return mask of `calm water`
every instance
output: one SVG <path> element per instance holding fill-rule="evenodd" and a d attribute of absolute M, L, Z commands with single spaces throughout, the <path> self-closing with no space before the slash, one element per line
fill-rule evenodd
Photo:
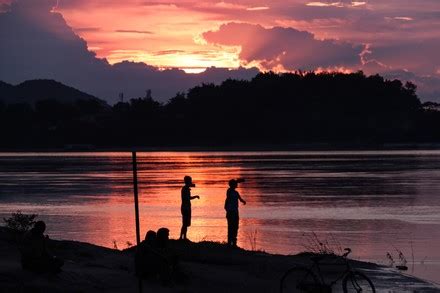
<path fill-rule="evenodd" d="M 147 152 L 138 154 L 140 199 L 141 233 L 164 226 L 170 229 L 172 237 L 177 238 L 180 230 L 180 191 L 183 175 L 191 175 L 197 185 L 192 195 L 200 195 L 202 199 L 193 201 L 193 217 L 188 236 L 195 241 L 205 240 L 226 241 L 226 221 L 223 206 L 228 179 L 242 177 L 248 180 L 238 189 L 249 204 L 241 206 L 240 215 L 239 245 L 246 248 L 255 247 L 273 253 L 291 254 L 304 251 L 310 244 L 313 233 L 336 249 L 340 247 L 352 247 L 354 258 L 387 264 L 386 253 L 391 252 L 397 260 L 397 250 L 401 250 L 409 261 L 410 273 L 439 282 L 440 276 L 440 151 L 345 151 L 335 152 Z M 29 213 L 36 213 L 49 224 L 47 232 L 54 238 L 73 239 L 113 247 L 115 242 L 120 249 L 128 246 L 127 241 L 135 243 L 131 158 L 131 153 L 0 153 L 0 216 L 4 217 L 17 210 Z"/>

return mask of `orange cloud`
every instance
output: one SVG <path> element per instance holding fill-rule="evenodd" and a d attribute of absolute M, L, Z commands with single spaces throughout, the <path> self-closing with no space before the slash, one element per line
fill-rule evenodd
<path fill-rule="evenodd" d="M 206 41 L 202 36 L 205 31 L 214 31 L 226 23 L 246 23 L 272 29 L 277 27 L 310 33 L 315 42 L 329 40 L 341 44 L 371 44 L 369 58 L 362 66 L 368 65 L 371 69 L 406 69 L 425 76 L 438 74 L 439 63 L 437 58 L 440 38 L 440 18 L 437 12 L 438 0 L 411 1 L 391 0 L 373 1 L 329 0 L 270 0 L 197 0 L 155 0 L 151 1 L 137 0 L 17 0 L 10 6 L 11 0 L 0 0 L 0 17 L 13 7 L 32 20 L 34 27 L 50 30 L 61 38 L 76 40 L 71 34 L 72 30 L 82 38 L 82 45 L 113 64 L 126 60 L 146 63 L 162 68 L 182 68 L 189 72 L 196 72 L 212 66 L 232 68 L 242 65 L 285 70 L 301 65 L 310 65 L 314 68 L 346 67 L 346 59 L 358 58 L 351 49 L 343 46 L 343 51 L 334 50 L 330 57 L 313 62 L 307 47 L 300 47 L 294 52 L 292 44 L 284 48 L 286 43 L 293 42 L 290 38 L 278 43 L 281 49 L 272 53 L 273 34 L 263 36 L 240 33 L 240 42 L 229 45 Z M 45 15 L 49 11 L 70 28 L 63 30 Z M 5 48 L 13 38 L 0 43 Z M 1 22 L 0 28 L 14 29 Z M 335 64 L 328 64 L 327 60 L 334 60 L 340 58 Z M 23 71 L 30 72 L 31 68 Z M 11 17 L 18 17 L 17 13 Z"/>

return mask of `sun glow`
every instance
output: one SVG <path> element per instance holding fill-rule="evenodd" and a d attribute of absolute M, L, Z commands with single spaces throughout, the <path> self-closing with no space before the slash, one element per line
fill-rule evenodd
<path fill-rule="evenodd" d="M 199 73 L 210 67 L 232 68 L 236 68 L 240 66 L 240 62 L 238 56 L 239 48 L 227 48 L 217 51 L 213 50 L 199 51 L 169 50 L 165 51 L 149 52 L 138 50 L 113 50 L 106 56 L 107 60 L 112 64 L 124 61 L 125 60 L 136 62 L 141 62 L 164 69 L 173 68 L 179 68 L 188 73 Z"/>

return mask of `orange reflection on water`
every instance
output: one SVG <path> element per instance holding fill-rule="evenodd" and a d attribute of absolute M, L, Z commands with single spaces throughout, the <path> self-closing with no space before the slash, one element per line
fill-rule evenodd
<path fill-rule="evenodd" d="M 200 199 L 192 199 L 192 224 L 188 231 L 188 237 L 194 241 L 208 240 L 219 241 L 226 241 L 227 227 L 224 208 L 225 193 L 228 187 L 228 181 L 232 178 L 243 177 L 242 168 L 232 163 L 228 165 L 228 160 L 222 157 L 207 157 L 192 153 L 147 153 L 138 153 L 138 174 L 141 240 L 148 230 L 156 230 L 162 227 L 167 227 L 170 231 L 170 238 L 178 238 L 181 226 L 181 216 L 180 212 L 181 198 L 180 194 L 184 175 L 191 175 L 196 186 L 192 190 L 192 195 L 199 195 Z M 91 242 L 112 247 L 114 239 L 117 243 L 135 242 L 135 228 L 132 180 L 131 162 L 130 153 L 121 160 L 121 153 L 116 156 L 110 155 L 107 159 L 113 164 L 125 164 L 126 168 L 116 172 L 112 171 L 105 174 L 108 178 L 118 180 L 114 185 L 110 184 L 112 192 L 106 196 L 105 200 L 96 203 L 96 209 L 108 220 L 100 222 L 97 227 L 95 221 L 88 223 L 86 229 L 91 230 L 95 229 L 108 231 L 109 239 L 102 239 L 101 233 L 96 234 L 97 239 L 90 239 Z M 246 195 L 246 186 L 245 184 L 238 190 Z M 123 181 L 125 185 L 120 186 Z"/>

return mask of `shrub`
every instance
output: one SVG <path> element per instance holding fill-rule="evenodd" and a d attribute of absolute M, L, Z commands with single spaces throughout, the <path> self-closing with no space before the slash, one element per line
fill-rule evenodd
<path fill-rule="evenodd" d="M 306 252 L 310 252 L 312 253 L 319 254 L 342 255 L 343 251 L 342 247 L 339 241 L 331 234 L 329 238 L 325 238 L 323 239 L 319 238 L 315 231 L 310 233 L 303 233 L 303 241 L 306 241 L 301 245 L 304 247 Z"/>
<path fill-rule="evenodd" d="M 35 220 L 38 215 L 36 214 L 24 214 L 20 211 L 15 212 L 17 213 L 12 213 L 11 217 L 7 218 L 3 218 L 4 222 L 6 223 L 6 227 L 7 227 L 14 231 L 21 233 L 25 232 L 29 230 L 34 226 Z"/>

